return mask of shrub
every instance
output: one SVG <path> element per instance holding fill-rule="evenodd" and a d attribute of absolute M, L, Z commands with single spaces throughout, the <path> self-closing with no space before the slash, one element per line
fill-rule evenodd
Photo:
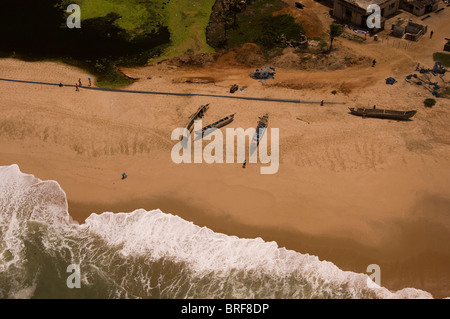
<path fill-rule="evenodd" d="M 439 61 L 441 62 L 443 66 L 450 67 L 450 54 L 441 52 L 437 52 L 433 54 L 433 57 L 434 61 Z"/>
<path fill-rule="evenodd" d="M 432 98 L 428 98 L 424 100 L 424 105 L 427 107 L 431 107 L 435 105 L 436 104 L 436 100 Z"/>

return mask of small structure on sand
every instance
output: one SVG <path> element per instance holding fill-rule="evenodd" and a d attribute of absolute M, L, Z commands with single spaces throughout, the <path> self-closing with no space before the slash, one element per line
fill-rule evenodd
<path fill-rule="evenodd" d="M 391 35 L 401 38 L 405 35 L 406 31 L 406 27 L 409 21 L 408 19 L 402 18 L 398 18 L 396 22 L 393 23 L 391 29 L 392 31 Z"/>
<path fill-rule="evenodd" d="M 230 88 L 230 93 L 232 93 L 236 92 L 239 88 L 237 84 L 233 84 Z"/>
<path fill-rule="evenodd" d="M 275 72 L 275 68 L 271 67 L 265 67 L 261 69 L 258 69 L 254 72 L 249 75 L 254 79 L 264 80 L 269 79 L 274 79 Z"/>
<path fill-rule="evenodd" d="M 427 32 L 427 27 L 428 26 L 419 24 L 409 21 L 407 25 L 406 24 L 405 35 L 405 39 L 416 41 L 423 35 Z"/>
<path fill-rule="evenodd" d="M 396 22 L 393 23 L 391 27 L 392 31 L 391 35 L 401 38 L 404 37 L 409 40 L 416 41 L 424 34 L 427 32 L 427 26 L 412 22 L 411 20 L 403 18 L 398 18 Z"/>

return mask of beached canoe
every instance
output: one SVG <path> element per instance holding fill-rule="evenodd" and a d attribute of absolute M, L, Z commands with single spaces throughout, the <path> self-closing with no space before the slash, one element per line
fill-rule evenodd
<path fill-rule="evenodd" d="M 252 143 L 258 145 L 262 137 L 267 129 L 268 125 L 268 118 L 269 116 L 267 112 L 264 116 L 260 117 L 259 116 L 259 121 L 257 126 L 256 131 L 252 139 Z"/>
<path fill-rule="evenodd" d="M 187 124 L 186 125 L 186 129 L 190 132 L 192 131 L 193 127 L 194 121 L 200 118 L 202 118 L 205 113 L 209 108 L 209 103 L 205 105 L 201 105 L 197 111 L 190 116 Z"/>
<path fill-rule="evenodd" d="M 201 132 L 194 132 L 198 135 L 199 135 L 203 136 L 208 129 L 217 129 L 226 125 L 232 122 L 234 119 L 235 114 L 232 114 L 215 122 L 207 126 L 203 127 Z"/>
<path fill-rule="evenodd" d="M 416 110 L 406 111 L 401 111 L 381 109 L 363 108 L 349 108 L 351 114 L 364 117 L 371 117 L 387 119 L 404 120 L 409 119 L 415 115 L 417 111 Z"/>

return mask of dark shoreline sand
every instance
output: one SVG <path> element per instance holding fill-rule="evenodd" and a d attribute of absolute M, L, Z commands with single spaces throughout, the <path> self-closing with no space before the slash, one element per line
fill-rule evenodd
<path fill-rule="evenodd" d="M 174 198 L 157 198 L 150 201 L 139 199 L 116 203 L 89 203 L 69 202 L 69 212 L 74 219 L 81 223 L 92 213 L 113 212 L 131 212 L 137 209 L 142 208 L 146 210 L 159 209 L 165 213 L 176 215 L 201 227 L 205 226 L 216 232 L 237 236 L 241 238 L 261 238 L 267 242 L 275 241 L 279 246 L 305 254 L 318 256 L 320 260 L 324 260 L 332 262 L 342 270 L 360 273 L 367 273 L 367 266 L 371 264 L 379 264 L 381 271 L 381 285 L 391 290 L 399 290 L 405 288 L 417 288 L 431 293 L 434 298 L 444 298 L 449 296 L 450 290 L 450 255 L 429 250 L 416 252 L 405 241 L 406 247 L 387 254 L 384 247 L 371 247 L 350 239 L 333 236 L 310 235 L 295 230 L 256 226 L 239 223 L 230 216 L 218 216 L 214 214 L 208 214 L 203 208 L 184 203 Z M 414 233 L 414 225 L 409 228 L 404 231 Z"/>

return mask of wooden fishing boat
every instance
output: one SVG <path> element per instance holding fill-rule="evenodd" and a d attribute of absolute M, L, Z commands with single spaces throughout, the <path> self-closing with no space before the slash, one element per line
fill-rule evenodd
<path fill-rule="evenodd" d="M 194 121 L 199 119 L 203 117 L 206 112 L 209 108 L 209 103 L 205 105 L 201 105 L 197 111 L 189 116 L 189 118 L 188 122 L 185 127 L 188 131 L 189 133 L 188 135 L 192 132 Z M 188 139 L 186 138 L 188 137 L 183 135 L 180 139 L 181 141 L 184 139 Z"/>
<path fill-rule="evenodd" d="M 205 104 L 207 105 L 201 105 L 198 110 L 189 117 L 189 120 L 186 126 L 185 126 L 188 131 L 191 132 L 193 128 L 193 125 L 194 121 L 198 119 L 203 117 L 203 116 L 209 108 L 209 104 Z"/>
<path fill-rule="evenodd" d="M 404 111 L 388 110 L 384 109 L 362 108 L 349 108 L 350 112 L 355 115 L 365 117 L 371 117 L 387 119 L 402 120 L 408 120 L 416 114 L 417 110 Z"/>
<path fill-rule="evenodd" d="M 199 135 L 203 136 L 208 129 L 217 129 L 227 125 L 233 121 L 234 119 L 235 114 L 231 114 L 231 115 L 225 117 L 213 123 L 202 128 L 201 132 L 194 132 L 198 135 Z"/>
<path fill-rule="evenodd" d="M 257 126 L 256 131 L 252 139 L 252 144 L 256 144 L 256 146 L 258 146 L 261 139 L 267 129 L 268 125 L 268 114 L 267 112 L 264 116 L 260 117 L 259 116 L 259 121 Z"/>

